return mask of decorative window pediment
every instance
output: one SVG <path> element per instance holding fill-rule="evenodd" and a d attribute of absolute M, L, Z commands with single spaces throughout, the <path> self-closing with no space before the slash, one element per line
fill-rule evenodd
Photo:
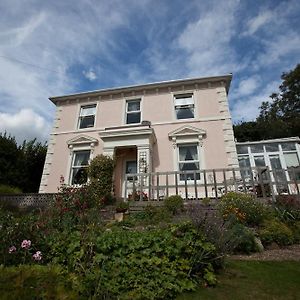
<path fill-rule="evenodd" d="M 93 148 L 98 142 L 98 140 L 92 137 L 85 135 L 80 135 L 67 141 L 68 146 L 70 149 L 74 147 L 75 146 L 88 145 Z"/>
<path fill-rule="evenodd" d="M 201 136 L 201 139 L 205 134 L 206 136 L 206 131 L 202 129 L 197 128 L 189 125 L 185 125 L 173 131 L 168 134 L 169 138 L 179 137 L 194 136 Z"/>
<path fill-rule="evenodd" d="M 202 142 L 203 138 L 206 134 L 206 131 L 189 125 L 185 125 L 173 131 L 168 134 L 169 138 L 172 139 L 174 147 L 178 142 L 187 142 L 191 141 L 192 142 L 198 142 L 202 147 Z"/>

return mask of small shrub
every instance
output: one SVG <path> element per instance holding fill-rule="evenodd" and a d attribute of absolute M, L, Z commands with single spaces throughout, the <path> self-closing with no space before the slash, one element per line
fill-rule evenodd
<path fill-rule="evenodd" d="M 225 220 L 232 218 L 238 222 L 243 223 L 250 226 L 256 226 L 261 224 L 269 215 L 269 208 L 264 204 L 258 201 L 252 196 L 248 194 L 232 192 L 230 192 L 222 197 L 218 205 L 218 209 Z"/>
<path fill-rule="evenodd" d="M 184 203 L 183 198 L 179 195 L 174 195 L 169 197 L 168 197 L 164 199 L 164 207 L 174 215 L 175 214 L 184 209 Z"/>
<path fill-rule="evenodd" d="M 117 203 L 116 206 L 116 212 L 126 212 L 129 208 L 129 203 L 127 202 L 121 201 Z"/>
<path fill-rule="evenodd" d="M 274 242 L 282 246 L 289 245 L 293 243 L 293 233 L 292 231 L 287 225 L 280 221 L 275 219 L 270 219 L 272 220 L 266 220 L 263 225 L 262 229 L 259 231 L 259 235 L 264 245 L 268 245 Z"/>
<path fill-rule="evenodd" d="M 90 163 L 88 170 L 88 175 L 90 179 L 90 185 L 93 190 L 95 195 L 100 199 L 102 197 L 111 193 L 113 185 L 113 174 L 115 163 L 114 159 L 110 157 L 101 154 L 96 156 Z"/>
<path fill-rule="evenodd" d="M 290 227 L 291 231 L 292 229 L 293 235 L 293 242 L 296 243 L 300 243 L 300 221 L 297 221 L 293 223 Z"/>
<path fill-rule="evenodd" d="M 258 250 L 257 243 L 256 245 L 255 239 L 255 235 L 253 231 L 249 228 L 241 224 L 237 223 L 231 228 L 232 234 L 236 240 L 236 245 L 234 251 L 240 253 L 244 253 L 249 254 L 252 252 L 257 252 Z"/>
<path fill-rule="evenodd" d="M 276 198 L 275 215 L 282 221 L 286 223 L 291 224 L 296 221 L 300 221 L 300 202 L 296 195 L 281 195 Z"/>
<path fill-rule="evenodd" d="M 0 194 L 18 194 L 22 193 L 21 189 L 17 188 L 19 187 L 14 187 L 6 185 L 1 184 L 0 187 Z"/>

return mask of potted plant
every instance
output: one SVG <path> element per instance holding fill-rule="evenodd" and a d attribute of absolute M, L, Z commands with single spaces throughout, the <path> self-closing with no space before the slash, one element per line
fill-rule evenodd
<path fill-rule="evenodd" d="M 129 203 L 127 202 L 122 202 L 124 201 L 117 203 L 116 208 L 116 212 L 119 213 L 125 213 L 127 211 L 129 207 Z"/>

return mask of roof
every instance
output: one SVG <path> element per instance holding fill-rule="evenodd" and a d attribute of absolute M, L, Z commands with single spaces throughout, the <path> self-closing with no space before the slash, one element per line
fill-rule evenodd
<path fill-rule="evenodd" d="M 84 98 L 89 97 L 93 97 L 110 94 L 116 94 L 149 90 L 150 89 L 155 89 L 169 87 L 173 87 L 181 85 L 188 85 L 195 84 L 219 82 L 223 82 L 227 92 L 228 93 L 232 77 L 232 74 L 228 74 L 226 75 L 210 77 L 204 77 L 174 80 L 157 82 L 144 84 L 127 86 L 96 90 L 66 95 L 50 97 L 49 99 L 55 104 L 60 101 L 76 99 Z"/>
<path fill-rule="evenodd" d="M 256 144 L 273 143 L 293 142 L 300 142 L 300 138 L 298 137 L 290 137 L 286 138 L 271 139 L 265 140 L 254 141 L 240 142 L 236 142 L 236 145 L 241 145 Z"/>

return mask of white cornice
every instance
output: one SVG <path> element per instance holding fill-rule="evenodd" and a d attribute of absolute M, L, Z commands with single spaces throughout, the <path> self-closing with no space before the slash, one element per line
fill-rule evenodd
<path fill-rule="evenodd" d="M 202 84 L 207 83 L 207 88 L 210 88 L 210 83 L 218 83 L 226 88 L 228 93 L 232 77 L 232 73 L 227 75 L 209 77 L 195 78 L 183 79 L 166 81 L 137 85 L 120 87 L 98 90 L 87 92 L 58 96 L 48 98 L 55 104 L 56 104 L 62 101 L 82 99 L 90 97 L 100 97 L 103 95 L 110 95 L 126 93 L 130 93 L 135 94 L 136 92 L 140 92 L 144 93 L 148 90 L 157 90 L 157 91 L 161 88 L 168 88 L 169 90 L 176 87 L 183 87 L 186 85 L 195 85 L 195 89 Z"/>

